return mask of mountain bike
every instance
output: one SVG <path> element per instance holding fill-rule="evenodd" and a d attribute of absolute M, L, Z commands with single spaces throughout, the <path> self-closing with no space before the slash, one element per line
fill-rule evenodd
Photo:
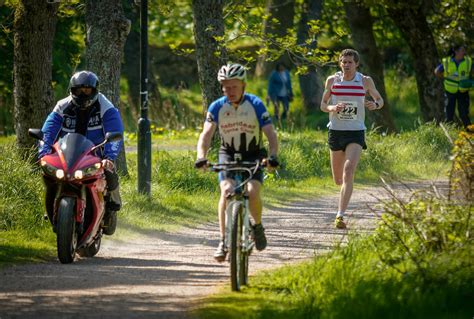
<path fill-rule="evenodd" d="M 231 193 L 227 196 L 226 219 L 226 229 L 224 241 L 229 250 L 229 254 L 231 286 L 232 291 L 240 291 L 241 285 L 247 285 L 248 281 L 248 262 L 254 243 L 251 237 L 251 227 L 249 209 L 249 201 L 247 185 L 255 173 L 263 166 L 260 161 L 254 162 L 239 161 L 236 157 L 237 161 L 210 165 L 212 171 L 219 172 L 224 171 L 233 173 L 233 178 L 235 185 Z"/>

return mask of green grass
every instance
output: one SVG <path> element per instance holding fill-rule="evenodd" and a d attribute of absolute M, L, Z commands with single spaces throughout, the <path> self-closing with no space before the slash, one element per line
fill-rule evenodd
<path fill-rule="evenodd" d="M 467 318 L 472 315 L 471 301 L 473 294 L 473 277 L 472 268 L 465 272 L 453 274 L 452 278 L 443 278 L 426 283 L 421 283 L 416 272 L 402 275 L 382 264 L 374 252 L 374 245 L 368 240 L 351 238 L 347 247 L 337 250 L 333 253 L 298 265 L 287 266 L 271 272 L 264 272 L 250 279 L 250 287 L 244 289 L 239 293 L 230 293 L 228 287 L 222 288 L 220 292 L 207 298 L 196 312 L 199 318 L 213 319 L 222 318 L 234 319 L 263 318 L 273 319 L 280 318 L 413 318 Z"/>
<path fill-rule="evenodd" d="M 0 267 L 8 265 L 29 262 L 39 262 L 52 260 L 56 254 L 56 247 L 51 243 L 55 243 L 56 239 L 54 233 L 47 227 L 38 227 L 38 229 L 34 231 L 24 231 L 23 229 L 19 229 L 6 231 L 0 231 Z"/>

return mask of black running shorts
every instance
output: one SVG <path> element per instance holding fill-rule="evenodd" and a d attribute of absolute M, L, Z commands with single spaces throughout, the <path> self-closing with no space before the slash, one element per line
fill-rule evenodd
<path fill-rule="evenodd" d="M 361 145 L 363 149 L 367 149 L 367 146 L 365 142 L 365 130 L 353 131 L 349 131 L 329 130 L 328 135 L 328 140 L 329 148 L 333 151 L 345 151 L 348 144 L 355 143 Z"/>

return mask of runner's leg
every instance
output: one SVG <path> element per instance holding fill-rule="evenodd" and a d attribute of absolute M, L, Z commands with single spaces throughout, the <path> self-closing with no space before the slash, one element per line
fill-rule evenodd
<path fill-rule="evenodd" d="M 340 150 L 341 151 L 334 151 L 330 150 L 330 156 L 332 173 L 333 179 L 337 186 L 338 185 L 342 185 L 343 181 L 343 169 L 344 165 L 345 157 L 344 151 Z"/>
<path fill-rule="evenodd" d="M 356 168 L 360 158 L 362 150 L 362 146 L 356 143 L 352 143 L 347 146 L 345 152 L 345 158 L 343 166 L 342 186 L 341 187 L 339 203 L 339 212 L 345 212 L 347 208 L 352 194 L 353 188 L 353 182 Z"/>

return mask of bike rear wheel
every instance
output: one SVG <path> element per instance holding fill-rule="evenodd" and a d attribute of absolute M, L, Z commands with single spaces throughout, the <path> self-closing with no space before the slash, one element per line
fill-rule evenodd
<path fill-rule="evenodd" d="M 59 207 L 58 213 L 57 228 L 57 247 L 58 257 L 61 263 L 65 264 L 74 262 L 74 260 L 77 244 L 77 237 L 75 215 L 75 205 L 76 199 L 72 197 L 63 197 L 60 202 Z"/>
<path fill-rule="evenodd" d="M 242 244 L 242 214 L 243 206 L 241 202 L 236 201 L 231 203 L 229 209 L 231 209 L 232 215 L 232 221 L 230 239 L 231 242 L 230 247 L 230 261 L 231 283 L 231 287 L 232 291 L 239 291 L 242 284 L 242 267 L 243 263 Z"/>

